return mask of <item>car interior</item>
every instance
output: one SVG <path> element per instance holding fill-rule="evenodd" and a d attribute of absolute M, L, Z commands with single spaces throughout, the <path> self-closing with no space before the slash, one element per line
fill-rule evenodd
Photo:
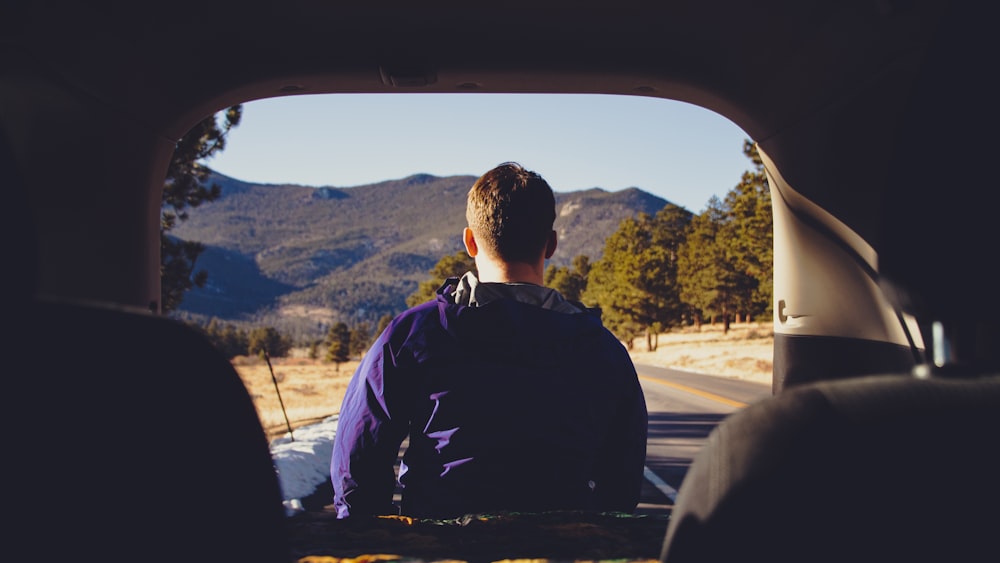
<path fill-rule="evenodd" d="M 996 561 L 1000 460 L 994 432 L 1000 427 L 1000 300 L 994 271 L 997 129 L 995 6 L 970 0 L 667 1 L 458 3 L 341 3 L 298 0 L 261 4 L 180 1 L 165 5 L 13 0 L 0 7 L 0 180 L 9 207 L 5 219 L 8 330 L 14 335 L 4 413 L 8 433 L 5 477 L 11 552 L 25 558 L 68 557 L 110 561 L 294 561 L 265 435 L 237 372 L 199 333 L 159 313 L 159 221 L 164 177 L 175 143 L 199 120 L 232 105 L 277 96 L 349 93 L 586 93 L 654 97 L 691 103 L 723 115 L 749 134 L 765 162 L 774 216 L 774 395 L 721 421 L 688 470 L 664 533 L 660 561 L 937 561 Z M 191 382 L 181 396 L 158 383 L 177 376 Z M 57 448 L 40 437 L 58 435 Z"/>

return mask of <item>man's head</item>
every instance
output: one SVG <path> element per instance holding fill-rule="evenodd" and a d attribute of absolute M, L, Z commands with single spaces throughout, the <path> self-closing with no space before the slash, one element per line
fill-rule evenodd
<path fill-rule="evenodd" d="M 517 163 L 506 162 L 485 173 L 477 180 L 468 193 L 466 218 L 479 250 L 484 251 L 490 256 L 505 263 L 533 263 L 551 256 L 555 249 L 555 234 L 552 228 L 555 218 L 554 194 L 548 183 L 537 173 L 525 169 Z"/>

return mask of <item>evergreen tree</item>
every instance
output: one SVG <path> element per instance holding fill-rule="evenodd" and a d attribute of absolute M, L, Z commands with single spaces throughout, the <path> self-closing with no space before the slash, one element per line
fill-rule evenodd
<path fill-rule="evenodd" d="M 678 278 L 678 265 L 680 248 L 686 239 L 687 230 L 692 218 L 691 213 L 673 204 L 668 204 L 654 216 L 650 225 L 651 231 L 650 249 L 642 257 L 642 274 L 640 278 L 643 288 L 648 294 L 656 296 L 656 300 L 649 303 L 642 322 L 646 324 L 647 349 L 654 352 L 657 347 L 657 337 L 659 333 L 680 325 L 684 322 L 687 310 L 680 297 L 680 286 Z"/>
<path fill-rule="evenodd" d="M 585 284 L 591 268 L 591 264 L 589 256 L 583 255 L 577 255 L 572 261 L 573 273 L 583 278 Z"/>
<path fill-rule="evenodd" d="M 262 355 L 265 351 L 269 357 L 286 357 L 291 350 L 292 346 L 291 339 L 282 335 L 275 327 L 258 327 L 251 330 L 248 335 L 247 352 L 249 356 Z"/>
<path fill-rule="evenodd" d="M 359 357 L 365 354 L 372 340 L 372 336 L 370 326 L 367 322 L 361 322 L 354 327 L 350 332 L 349 348 L 350 355 L 354 357 Z"/>
<path fill-rule="evenodd" d="M 336 322 L 330 329 L 327 335 L 326 342 L 327 346 L 326 361 L 335 363 L 338 371 L 340 364 L 349 360 L 350 356 L 350 341 L 351 335 L 348 326 L 343 322 Z"/>
<path fill-rule="evenodd" d="M 606 240 L 602 258 L 591 267 L 583 297 L 585 302 L 596 303 L 602 310 L 606 325 L 621 339 L 631 345 L 634 338 L 642 333 L 646 333 L 648 349 L 655 350 L 655 332 L 678 325 L 682 320 L 684 310 L 680 299 L 677 272 L 678 249 L 684 238 L 690 214 L 673 204 L 668 204 L 653 217 L 643 213 L 634 218 L 627 218 L 620 223 L 618 230 Z"/>
<path fill-rule="evenodd" d="M 680 294 L 682 301 L 690 306 L 693 311 L 695 324 L 699 326 L 706 317 L 711 317 L 714 313 L 713 308 L 719 292 L 717 280 L 722 276 L 719 265 L 721 258 L 717 256 L 718 250 L 715 244 L 717 228 L 717 221 L 713 221 L 712 214 L 717 213 L 722 204 L 717 197 L 713 196 L 702 213 L 694 217 L 689 226 L 685 243 L 680 248 L 678 264 L 678 276 L 680 284 Z"/>
<path fill-rule="evenodd" d="M 205 334 L 215 347 L 227 358 L 232 359 L 236 357 L 247 353 L 249 340 L 246 331 L 238 329 L 233 325 L 228 323 L 224 324 L 216 318 L 212 317 L 204 329 Z"/>
<path fill-rule="evenodd" d="M 572 268 L 562 266 L 558 267 L 552 264 L 547 267 L 544 273 L 544 285 L 560 292 L 569 301 L 580 301 L 587 285 L 587 280 L 591 267 L 589 256 L 579 255 L 573 259 Z"/>
<path fill-rule="evenodd" d="M 740 272 L 728 251 L 726 237 L 727 233 L 728 213 L 724 205 L 717 197 L 713 196 L 702 214 L 692 220 L 685 242 L 680 249 L 678 267 L 681 300 L 694 308 L 699 318 L 721 319 L 724 324 L 724 332 L 728 332 L 733 314 L 737 312 L 741 294 L 752 280 Z"/>
<path fill-rule="evenodd" d="M 753 163 L 754 169 L 744 173 L 740 183 L 726 195 L 725 204 L 729 217 L 724 238 L 727 243 L 727 250 L 738 270 L 753 281 L 745 284 L 744 292 L 739 299 L 739 305 L 748 318 L 769 314 L 773 307 L 773 222 L 770 192 L 762 162 L 754 144 L 747 140 L 744 144 L 744 153 Z"/>
<path fill-rule="evenodd" d="M 463 250 L 441 258 L 429 273 L 430 279 L 420 283 L 416 291 L 406 299 L 407 306 L 412 307 L 435 298 L 436 292 L 448 277 L 459 277 L 470 271 L 475 271 L 475 260 Z"/>
<path fill-rule="evenodd" d="M 631 348 L 638 331 L 627 307 L 629 296 L 633 291 L 630 282 L 630 272 L 634 265 L 630 263 L 635 250 L 634 242 L 638 237 L 639 228 L 636 219 L 628 218 L 621 221 L 617 230 L 605 240 L 605 245 L 601 259 L 594 263 L 589 273 L 587 287 L 583 297 L 584 304 L 600 306 L 605 325 Z"/>
<path fill-rule="evenodd" d="M 226 109 L 221 125 L 213 114 L 197 124 L 176 143 L 163 187 L 160 230 L 161 252 L 161 312 L 166 313 L 173 311 L 179 306 L 186 292 L 196 286 L 202 288 L 208 279 L 206 270 L 194 271 L 196 261 L 205 247 L 198 242 L 181 240 L 168 234 L 179 222 L 188 219 L 188 209 L 219 198 L 221 191 L 218 185 L 205 186 L 210 170 L 201 162 L 225 148 L 226 137 L 231 129 L 239 124 L 242 113 L 242 105 L 237 105 Z"/>
<path fill-rule="evenodd" d="M 772 309 L 773 275 L 773 224 L 770 194 L 762 162 L 754 144 L 745 139 L 743 152 L 752 161 L 754 169 L 744 173 L 740 183 L 726 195 L 725 201 L 713 196 L 704 212 L 691 223 L 686 242 L 681 248 L 678 275 L 681 285 L 681 299 L 694 310 L 696 323 L 704 317 L 723 320 L 725 332 L 729 329 L 730 321 L 742 313 L 748 318 L 767 314 Z"/>
<path fill-rule="evenodd" d="M 393 314 L 384 314 L 379 320 L 375 332 L 375 337 L 380 336 L 385 330 L 394 318 Z"/>

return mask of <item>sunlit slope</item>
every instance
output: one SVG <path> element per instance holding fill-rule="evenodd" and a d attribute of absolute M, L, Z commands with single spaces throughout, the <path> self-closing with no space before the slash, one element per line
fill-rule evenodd
<path fill-rule="evenodd" d="M 217 200 L 191 210 L 190 217 L 171 232 L 182 239 L 200 241 L 208 247 L 196 266 L 209 272 L 209 284 L 186 297 L 180 312 L 224 319 L 267 319 L 276 326 L 294 310 L 316 310 L 321 318 L 375 319 L 387 312 L 400 312 L 405 306 L 405 300 L 440 257 L 460 251 L 466 194 L 476 177 L 468 176 L 438 177 L 419 173 L 407 178 L 348 188 L 253 184 L 218 175 L 213 178 L 224 194 Z M 621 220 L 643 212 L 655 215 L 668 201 L 635 188 L 612 192 L 595 188 L 576 192 L 557 193 L 557 229 L 561 243 L 551 263 L 566 266 L 580 253 L 598 260 L 606 237 L 616 230 Z"/>

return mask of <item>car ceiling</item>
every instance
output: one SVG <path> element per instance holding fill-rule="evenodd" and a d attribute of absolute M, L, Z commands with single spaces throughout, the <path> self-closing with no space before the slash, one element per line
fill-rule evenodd
<path fill-rule="evenodd" d="M 259 6 L 233 2 L 116 3 L 97 6 L 64 0 L 32 1 L 8 2 L 0 24 L 3 80 L 0 84 L 0 117 L 17 153 L 33 134 L 58 135 L 60 118 L 75 119 L 80 106 L 132 123 L 161 139 L 160 153 L 201 118 L 232 104 L 273 96 L 330 93 L 428 92 L 599 93 L 660 97 L 692 103 L 720 113 L 741 127 L 768 155 L 789 185 L 839 218 L 877 248 L 888 159 L 911 84 L 920 73 L 926 50 L 951 4 L 944 0 L 764 0 L 753 2 L 664 1 L 568 2 L 508 2 L 498 5 L 463 2 L 340 2 L 295 0 Z M 166 167 L 161 154 L 148 181 L 153 190 Z M 63 117 L 51 110 L 65 105 Z"/>

